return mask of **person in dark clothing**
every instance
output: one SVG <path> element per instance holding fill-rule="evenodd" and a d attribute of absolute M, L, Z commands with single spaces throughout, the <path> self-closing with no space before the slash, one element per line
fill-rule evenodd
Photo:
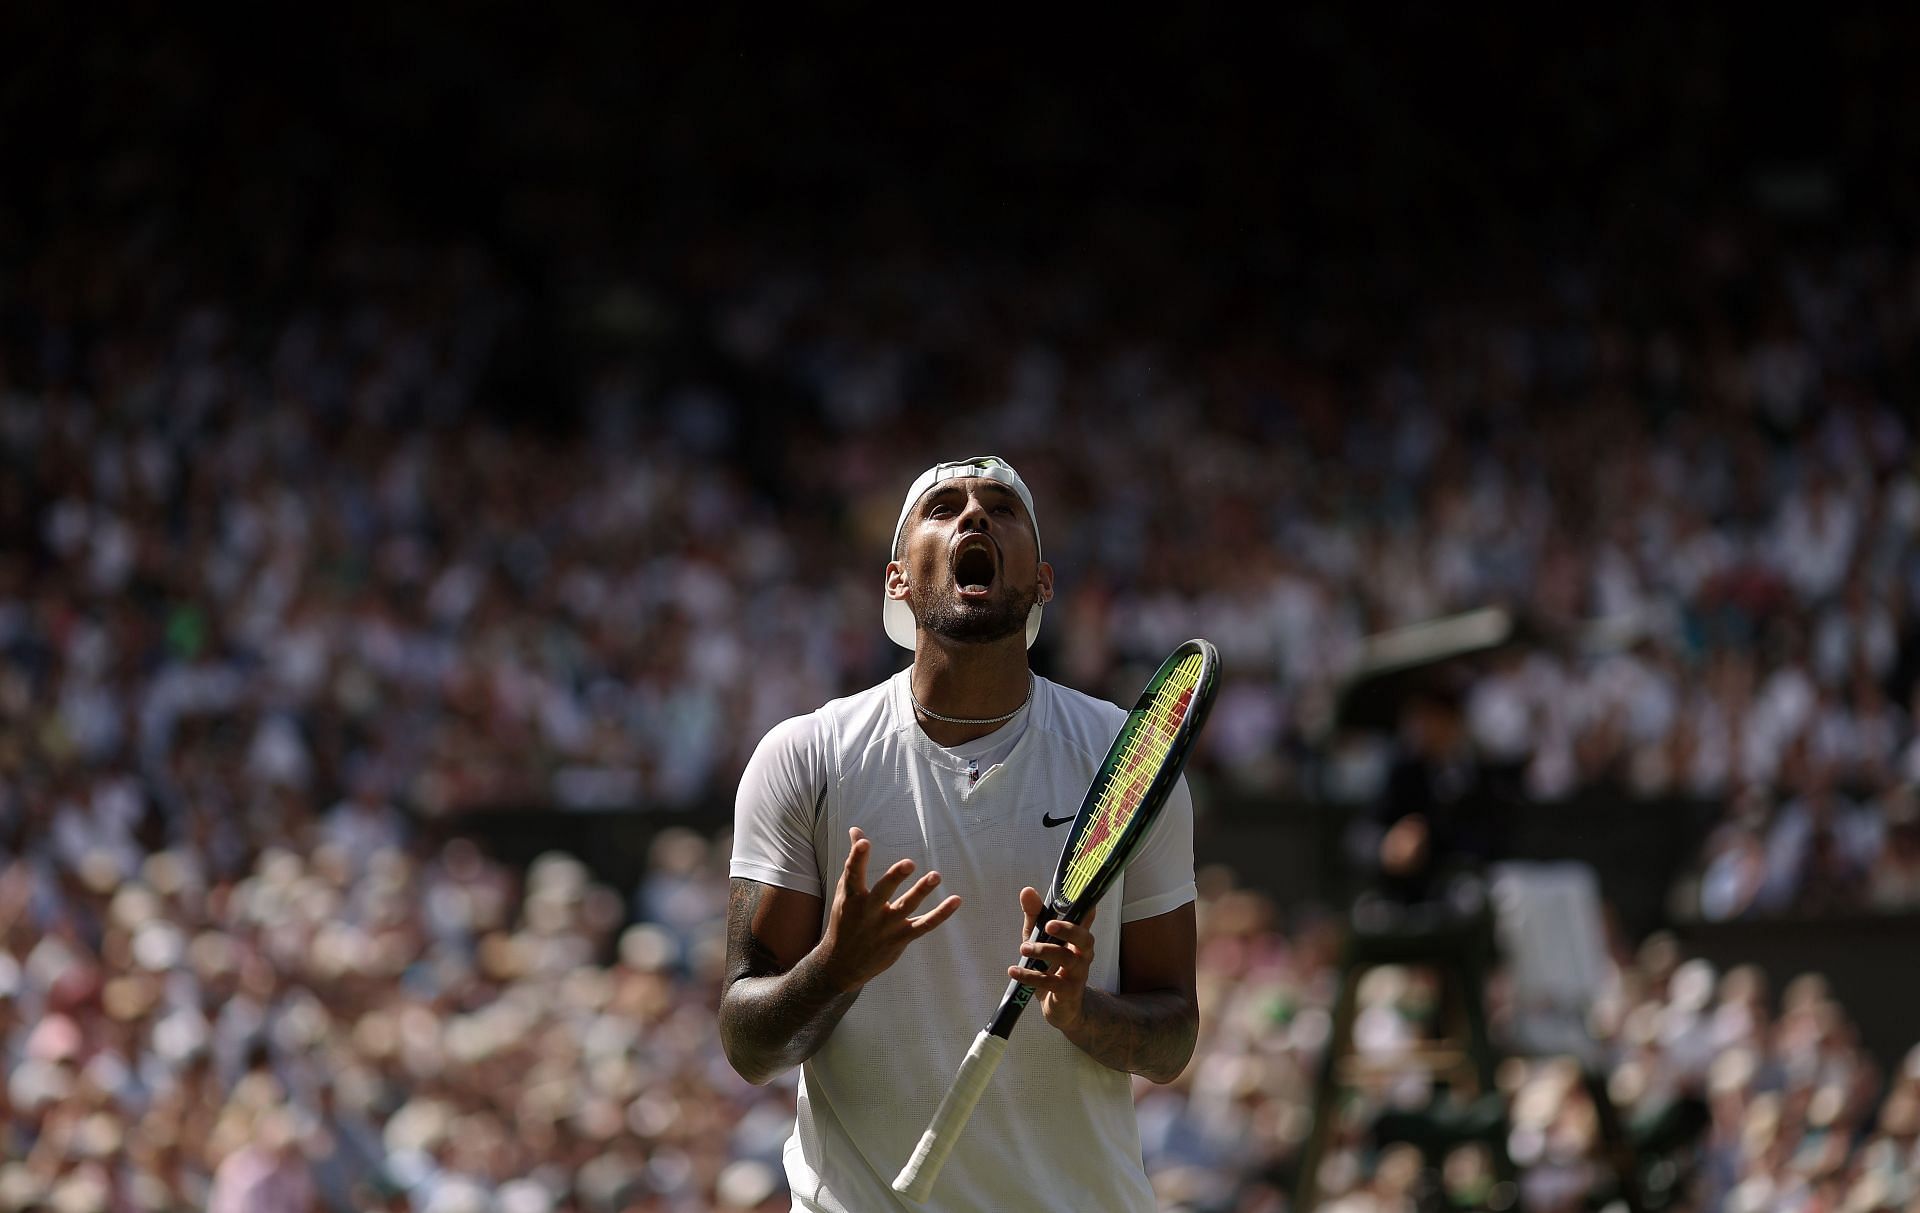
<path fill-rule="evenodd" d="M 1401 708 L 1401 754 L 1393 765 L 1374 813 L 1380 833 L 1377 892 L 1395 902 L 1410 904 L 1439 900 L 1451 878 L 1463 872 L 1477 871 L 1503 855 L 1504 803 L 1496 778 L 1476 756 L 1465 718 L 1464 689 L 1457 679 L 1433 679 L 1410 692 Z"/>

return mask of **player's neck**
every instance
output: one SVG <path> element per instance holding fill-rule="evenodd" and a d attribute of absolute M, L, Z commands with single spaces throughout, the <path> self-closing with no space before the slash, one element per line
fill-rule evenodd
<path fill-rule="evenodd" d="M 1009 723 L 1003 718 L 1018 712 L 1027 702 L 1033 688 L 1022 634 L 1010 639 L 1011 643 L 949 647 L 929 642 L 923 634 L 909 678 L 912 695 L 919 708 L 915 713 L 919 726 L 936 743 L 951 747 L 991 734 Z M 960 724 L 934 718 L 930 713 L 981 723 Z"/>

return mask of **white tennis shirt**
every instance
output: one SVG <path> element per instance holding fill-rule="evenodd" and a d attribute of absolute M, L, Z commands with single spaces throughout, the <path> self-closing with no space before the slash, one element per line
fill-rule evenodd
<path fill-rule="evenodd" d="M 849 851 L 848 826 L 858 826 L 870 838 L 869 883 L 904 856 L 943 879 L 918 913 L 957 893 L 962 907 L 869 984 L 802 1072 L 796 1128 L 783 1153 L 796 1209 L 847 1213 L 885 1210 L 996 1213 L 1027 1208 L 1151 1212 L 1157 1205 L 1144 1171 L 1129 1076 L 1098 1064 L 1045 1022 L 1036 1005 L 1023 1015 L 997 1071 L 925 1206 L 904 1201 L 889 1185 L 921 1136 L 973 1039 L 998 1006 L 1021 943 L 1018 892 L 1025 884 L 1047 891 L 1068 827 L 1126 714 L 1117 707 L 1036 677 L 1029 708 L 1001 731 L 1022 730 L 1010 753 L 974 778 L 966 758 L 931 741 L 915 721 L 909 697 L 910 668 L 878 686 L 772 728 L 748 764 L 739 788 L 731 875 L 819 896 L 827 912 Z M 1183 779 L 1129 867 L 1099 906 L 1090 986 L 1117 988 L 1120 924 L 1165 914 L 1195 899 L 1191 800 Z"/>

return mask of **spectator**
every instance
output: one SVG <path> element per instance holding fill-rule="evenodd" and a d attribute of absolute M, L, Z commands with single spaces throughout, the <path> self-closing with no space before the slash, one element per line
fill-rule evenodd
<path fill-rule="evenodd" d="M 208 1213 L 317 1213 L 316 1192 L 309 1165 L 303 1155 L 291 1117 L 285 1109 L 274 1108 L 261 1111 L 251 1128 L 251 1140 L 228 1156 L 215 1170 Z"/>
<path fill-rule="evenodd" d="M 1885 827 L 1885 843 L 1874 861 L 1868 880 L 1867 900 L 1875 907 L 1890 910 L 1908 910 L 1920 908 L 1920 801 L 1912 784 L 1901 784 L 1888 789 L 1880 799 Z"/>

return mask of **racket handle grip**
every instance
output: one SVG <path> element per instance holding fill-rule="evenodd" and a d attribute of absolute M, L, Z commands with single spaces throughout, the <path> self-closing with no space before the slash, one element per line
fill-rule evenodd
<path fill-rule="evenodd" d="M 892 1188 L 915 1202 L 925 1202 L 940 1172 L 1005 1052 L 1007 1040 L 983 1030 L 976 1037 L 927 1129 L 907 1162 L 892 1184 Z"/>

